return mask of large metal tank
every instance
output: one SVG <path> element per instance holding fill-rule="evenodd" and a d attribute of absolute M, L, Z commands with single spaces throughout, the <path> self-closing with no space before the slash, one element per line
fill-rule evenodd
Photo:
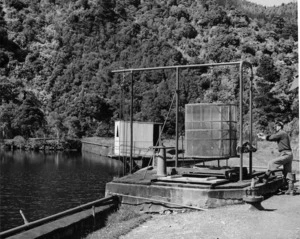
<path fill-rule="evenodd" d="M 228 158 L 236 155 L 237 137 L 237 106 L 232 104 L 212 103 L 202 103 L 198 104 L 187 104 L 185 107 L 185 122 L 186 156 L 190 157 L 208 159 L 215 159 Z"/>

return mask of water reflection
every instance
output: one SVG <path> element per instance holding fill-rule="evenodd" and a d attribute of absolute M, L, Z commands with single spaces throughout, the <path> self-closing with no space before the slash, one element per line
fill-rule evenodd
<path fill-rule="evenodd" d="M 19 212 L 21 208 L 29 221 L 33 221 L 97 199 L 104 197 L 106 183 L 112 180 L 113 177 L 122 176 L 122 163 L 117 160 L 89 153 L 61 152 L 56 153 L 48 152 L 42 153 L 18 151 L 0 151 L 0 189 L 1 195 L 0 202 L 1 206 L 0 225 L 0 230 L 3 231 L 23 224 L 23 220 Z"/>

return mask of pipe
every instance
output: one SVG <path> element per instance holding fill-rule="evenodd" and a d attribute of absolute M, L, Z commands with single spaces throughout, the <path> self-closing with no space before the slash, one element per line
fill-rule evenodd
<path fill-rule="evenodd" d="M 179 128 L 178 123 L 179 125 L 179 98 L 179 69 L 177 66 L 176 71 L 176 141 L 175 158 L 175 168 L 179 167 L 178 166 L 178 145 L 179 131 L 178 133 Z"/>
<path fill-rule="evenodd" d="M 152 201 L 152 202 L 156 202 L 164 204 L 168 204 L 181 207 L 194 209 L 197 210 L 207 211 L 208 210 L 203 208 L 191 206 L 179 204 L 175 203 L 167 202 L 155 199 L 146 198 L 137 196 L 127 195 L 118 193 L 114 193 L 113 195 L 125 197 L 129 197 L 138 199 Z"/>
<path fill-rule="evenodd" d="M 191 68 L 206 67 L 217 66 L 234 65 L 238 65 L 242 62 L 229 62 L 227 63 L 220 63 L 202 64 L 186 65 L 168 66 L 156 67 L 142 68 L 138 68 L 126 69 L 114 70 L 110 72 L 115 73 L 130 72 L 137 71 L 144 71 L 155 70 L 172 69 L 181 68 L 179 69 Z"/>
<path fill-rule="evenodd" d="M 249 115 L 250 113 L 250 131 L 249 140 L 252 147 L 253 143 L 252 141 L 253 139 L 252 135 L 253 127 L 253 117 L 252 119 L 253 114 L 252 110 L 253 106 L 253 100 L 252 102 L 253 94 L 253 75 L 252 66 L 250 65 L 251 70 L 250 83 L 250 97 L 249 101 L 250 109 Z M 249 174 L 251 178 L 252 176 L 252 152 L 250 149 L 249 156 Z"/>
<path fill-rule="evenodd" d="M 243 83 L 243 70 L 242 72 L 243 66 L 243 62 L 241 62 L 240 65 L 240 84 L 240 118 L 240 145 L 242 148 L 243 142 L 243 88 L 244 90 Z M 243 154 L 241 151 L 240 156 L 240 168 L 239 172 L 240 176 L 240 181 L 242 181 L 243 177 Z"/>
<path fill-rule="evenodd" d="M 250 84 L 249 107 L 250 120 L 249 124 L 250 124 L 249 142 L 252 146 L 252 131 L 253 129 L 252 124 L 253 126 L 252 117 L 252 101 L 253 93 L 252 95 L 253 86 L 252 82 L 253 78 L 253 72 L 251 64 L 247 62 L 243 61 L 240 64 L 240 144 L 242 147 L 243 143 L 243 101 L 244 85 L 243 70 L 243 66 L 248 67 L 250 68 L 251 72 L 250 80 Z M 243 169 L 242 171 L 243 165 L 243 155 L 241 152 L 240 157 L 240 181 L 244 180 L 243 179 Z M 251 177 L 252 175 L 252 153 L 250 150 L 249 155 L 249 171 Z"/>
<path fill-rule="evenodd" d="M 110 201 L 110 200 L 114 201 L 118 198 L 115 196 L 111 196 L 109 197 L 100 199 L 87 203 L 71 209 L 52 215 L 48 217 L 43 218 L 17 227 L 1 232 L 0 233 L 0 237 L 3 238 L 16 234 L 23 231 L 28 230 L 41 225 L 58 219 L 68 215 L 76 213 L 84 209 L 86 209 L 98 204 L 102 203 L 106 203 Z"/>
<path fill-rule="evenodd" d="M 131 100 L 130 117 L 130 174 L 132 174 L 133 166 L 133 158 L 132 160 L 133 152 L 133 71 L 131 71 Z"/>

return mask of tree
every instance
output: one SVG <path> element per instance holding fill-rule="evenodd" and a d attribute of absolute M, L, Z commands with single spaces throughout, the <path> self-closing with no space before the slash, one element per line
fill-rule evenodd
<path fill-rule="evenodd" d="M 47 121 L 51 131 L 52 129 L 56 138 L 59 139 L 64 136 L 65 133 L 67 133 L 67 129 L 64 125 L 63 122 L 64 124 L 63 116 L 55 112 L 51 112 L 47 118 Z"/>
<path fill-rule="evenodd" d="M 12 122 L 12 126 L 14 129 L 18 129 L 21 135 L 27 138 L 34 136 L 35 131 L 36 131 L 41 128 L 45 128 L 46 122 L 44 114 L 40 108 L 40 103 L 34 95 L 34 94 L 30 92 L 26 92 L 25 98 L 23 102 L 18 109 L 16 113 Z"/>
<path fill-rule="evenodd" d="M 256 92 L 254 100 L 255 106 L 255 112 L 254 116 L 257 124 L 262 126 L 267 127 L 270 121 L 271 123 L 275 119 L 279 119 L 282 117 L 280 115 L 281 111 L 279 101 L 274 96 L 274 92 L 271 91 L 277 81 L 279 80 L 279 75 L 274 65 L 271 57 L 267 55 L 263 55 L 260 62 L 260 65 L 257 70 L 257 76 L 259 77 L 256 81 L 256 88 L 257 92 Z"/>
<path fill-rule="evenodd" d="M 6 77 L 0 77 L 0 104 L 12 102 L 17 103 L 18 101 L 17 96 L 18 96 L 20 92 L 19 91 L 18 84 L 14 84 L 9 81 Z"/>
<path fill-rule="evenodd" d="M 72 138 L 81 138 L 82 136 L 82 131 L 80 121 L 77 117 L 74 116 L 72 117 L 67 118 L 66 123 L 68 130 L 68 136 Z"/>
<path fill-rule="evenodd" d="M 63 1 L 17 0 L 6 0 L 0 7 L 0 82 L 9 82 L 8 86 L 0 89 L 1 104 L 6 107 L 17 109 L 25 116 L 32 113 L 26 111 L 23 99 L 28 91 L 33 91 L 41 103 L 36 107 L 49 116 L 55 112 L 60 117 L 48 118 L 51 129 L 61 135 L 65 133 L 61 124 L 66 125 L 70 121 L 69 127 L 73 127 L 73 135 L 101 135 L 108 134 L 120 108 L 120 81 L 110 71 L 122 68 L 138 68 L 247 60 L 252 63 L 255 76 L 255 118 L 259 127 L 264 127 L 275 117 L 283 118 L 288 115 L 292 118 L 297 116 L 287 109 L 297 107 L 297 101 L 286 91 L 285 87 L 298 66 L 297 23 L 297 3 L 291 3 L 276 7 L 266 8 L 246 1 L 230 0 L 217 0 L 185 1 L 181 0 L 153 1 L 128 0 L 124 1 L 96 0 L 67 0 Z M 134 74 L 134 119 L 164 121 L 173 94 L 175 74 L 168 70 L 138 73 Z M 190 71 L 181 72 L 183 81 L 180 87 L 181 107 L 190 102 L 234 101 L 238 91 L 235 73 L 208 70 L 194 74 Z M 129 113 L 130 92 L 126 86 L 131 84 L 129 79 L 124 88 L 126 107 Z M 9 131 L 19 130 L 19 125 L 15 124 Z M 171 118 L 168 133 L 172 132 L 173 122 Z M 34 134 L 34 129 L 29 129 L 26 134 Z M 18 86 L 15 82 L 22 82 L 23 86 Z M 6 124 L 6 130 L 12 125 Z"/>
<path fill-rule="evenodd" d="M 16 105 L 11 102 L 9 103 L 5 103 L 1 105 L 0 106 L 0 127 L 2 130 L 2 131 L 4 138 L 13 138 L 17 133 L 17 128 L 16 130 L 13 126 L 13 121 L 15 117 L 18 112 L 18 106 Z"/>

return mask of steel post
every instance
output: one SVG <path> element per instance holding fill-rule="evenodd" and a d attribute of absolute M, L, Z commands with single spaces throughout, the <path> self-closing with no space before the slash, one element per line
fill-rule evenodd
<path fill-rule="evenodd" d="M 239 113 L 240 121 L 240 147 L 242 147 L 243 143 L 243 88 L 244 90 L 243 83 L 243 62 L 241 62 L 240 65 L 240 100 L 240 115 Z M 243 179 L 243 154 L 241 151 L 240 156 L 240 175 L 240 181 L 244 180 Z"/>
<path fill-rule="evenodd" d="M 133 158 L 132 160 L 133 152 L 133 71 L 131 71 L 131 99 L 130 116 L 130 172 L 132 175 L 133 165 Z"/>
<path fill-rule="evenodd" d="M 179 128 L 178 124 L 179 120 L 179 89 L 179 69 L 177 66 L 176 71 L 176 140 L 175 157 L 176 157 L 175 162 L 175 168 L 179 167 L 178 166 L 178 145 L 179 131 L 178 133 Z"/>
<path fill-rule="evenodd" d="M 249 140 L 252 147 L 253 143 L 252 141 L 253 139 L 252 134 L 253 128 L 252 115 L 253 111 L 252 113 L 253 101 L 252 102 L 253 93 L 252 95 L 253 85 L 253 73 L 251 65 L 250 66 L 251 70 L 250 83 L 250 97 L 249 101 L 250 109 L 249 115 L 250 113 L 250 131 Z M 249 156 L 249 176 L 252 177 L 252 152 L 250 149 Z"/>

